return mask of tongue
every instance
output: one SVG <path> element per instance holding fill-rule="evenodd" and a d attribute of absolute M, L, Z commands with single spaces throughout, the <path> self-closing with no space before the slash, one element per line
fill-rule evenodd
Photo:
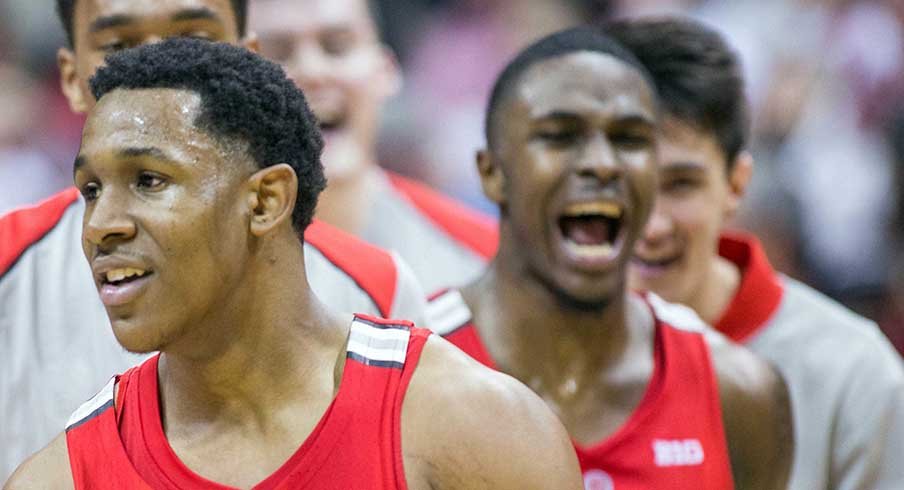
<path fill-rule="evenodd" d="M 609 226 L 604 218 L 593 217 L 561 218 L 561 225 L 564 236 L 571 241 L 581 246 L 601 245 L 607 242 L 609 238 Z"/>

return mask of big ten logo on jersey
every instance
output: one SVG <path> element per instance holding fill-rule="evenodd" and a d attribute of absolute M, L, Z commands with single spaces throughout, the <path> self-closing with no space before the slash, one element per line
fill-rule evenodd
<path fill-rule="evenodd" d="M 703 463 L 705 455 L 702 445 L 698 439 L 687 439 L 671 440 L 655 439 L 652 444 L 656 467 L 692 466 L 699 465 Z"/>
<path fill-rule="evenodd" d="M 604 471 L 596 469 L 585 471 L 584 476 L 584 484 L 585 490 L 615 490 L 614 482 L 610 476 Z"/>

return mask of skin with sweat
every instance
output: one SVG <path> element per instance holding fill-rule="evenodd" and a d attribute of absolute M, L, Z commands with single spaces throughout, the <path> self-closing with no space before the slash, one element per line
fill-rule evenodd
<path fill-rule="evenodd" d="M 627 293 L 628 264 L 654 204 L 657 186 L 657 122 L 653 91 L 637 70 L 609 55 L 593 52 L 578 52 L 540 61 L 525 71 L 497 111 L 488 149 L 478 154 L 478 166 L 486 195 L 500 205 L 500 251 L 485 275 L 462 291 L 480 335 L 499 369 L 526 383 L 547 402 L 578 444 L 597 444 L 623 425 L 642 399 L 653 371 L 653 318 L 638 296 Z M 734 478 L 738 488 L 784 489 L 792 453 L 790 412 L 786 388 L 775 372 L 748 352 L 731 345 L 715 333 L 706 334 L 716 371 Z M 575 220 L 569 215 L 590 209 L 601 215 L 594 219 Z M 751 419 L 770 427 L 770 431 L 754 431 Z M 603 213 L 618 219 L 604 222 Z"/>
<path fill-rule="evenodd" d="M 606 54 L 583 52 L 541 61 L 524 73 L 509 101 L 499 108 L 498 146 L 481 154 L 479 165 L 487 194 L 501 205 L 500 250 L 487 275 L 463 292 L 473 309 L 476 321 L 496 362 L 506 371 L 535 389 L 554 409 L 577 442 L 590 443 L 599 440 L 621 425 L 640 401 L 652 371 L 652 320 L 639 300 L 625 293 L 624 276 L 630 251 L 651 206 L 655 183 L 656 125 L 654 96 L 638 72 Z M 610 253 L 592 261 L 572 254 L 558 221 L 570 204 L 612 201 L 623 210 L 622 222 Z M 517 331 L 505 325 L 519 325 Z M 569 302 L 583 307 L 568 307 Z"/>
<path fill-rule="evenodd" d="M 296 173 L 285 163 L 258 169 L 240 141 L 225 141 L 196 126 L 201 97 L 193 92 L 174 89 L 115 90 L 102 98 L 88 116 L 74 177 L 86 201 L 82 244 L 118 340 L 127 348 L 140 352 L 161 351 L 158 375 L 162 425 L 169 445 L 183 464 L 201 477 L 234 487 L 250 488 L 281 467 L 311 433 L 337 394 L 343 374 L 350 317 L 328 311 L 316 298 L 305 281 L 303 249 L 291 221 L 298 188 Z M 435 335 L 428 340 L 407 391 L 401 414 L 402 455 L 408 488 L 558 488 L 578 490 L 582 487 L 577 461 L 564 428 L 537 396 L 513 379 L 484 368 Z M 64 433 L 18 469 L 4 489 L 73 488 Z M 503 422 L 485 413 L 507 413 Z M 455 373 L 455 383 L 447 382 L 450 370 Z"/>

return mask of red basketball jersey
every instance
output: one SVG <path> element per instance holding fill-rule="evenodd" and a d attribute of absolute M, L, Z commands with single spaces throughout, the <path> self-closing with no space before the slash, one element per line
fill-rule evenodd
<path fill-rule="evenodd" d="M 400 421 L 402 404 L 407 387 L 429 334 L 428 330 L 412 327 L 410 323 L 400 323 L 358 315 L 351 325 L 344 371 L 337 395 L 311 434 L 281 467 L 253 488 L 262 490 L 279 489 L 407 489 L 402 461 Z M 226 489 L 230 488 L 202 478 L 181 463 L 166 440 L 161 423 L 157 381 L 157 360 L 157 356 L 113 379 L 102 391 L 73 414 L 66 431 L 70 462 L 76 489 Z M 114 388 L 118 383 L 118 394 L 115 405 L 113 400 Z"/>
<path fill-rule="evenodd" d="M 587 490 L 640 490 L 659 489 L 682 490 L 729 490 L 733 488 L 730 460 L 723 425 L 718 386 L 708 347 L 701 332 L 704 325 L 690 309 L 667 303 L 650 293 L 645 297 L 656 319 L 653 374 L 641 402 L 625 423 L 609 437 L 595 444 L 587 446 L 575 443 Z M 447 290 L 430 299 L 428 317 L 432 329 L 482 363 L 492 368 L 496 366 L 472 321 L 471 312 L 457 290 Z"/>

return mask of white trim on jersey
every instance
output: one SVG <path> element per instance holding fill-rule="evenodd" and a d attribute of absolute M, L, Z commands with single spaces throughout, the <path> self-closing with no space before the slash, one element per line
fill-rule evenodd
<path fill-rule="evenodd" d="M 429 302 L 426 309 L 428 320 L 427 326 L 437 334 L 444 336 L 467 323 L 471 320 L 471 312 L 464 300 L 461 294 L 458 290 L 453 289 L 442 294 Z"/>
<path fill-rule="evenodd" d="M 107 405 L 113 403 L 114 389 L 116 378 L 112 377 L 109 381 L 97 394 L 78 408 L 71 416 L 65 425 L 67 431 L 79 425 L 101 411 Z"/>
<path fill-rule="evenodd" d="M 366 364 L 387 365 L 394 367 L 401 367 L 405 361 L 411 332 L 407 329 L 391 328 L 379 328 L 355 319 L 351 325 L 347 349 L 349 356 Z"/>
<path fill-rule="evenodd" d="M 652 292 L 647 292 L 645 296 L 655 315 L 658 319 L 676 328 L 687 331 L 696 332 L 701 332 L 709 328 L 705 322 L 698 316 L 694 310 L 684 305 L 668 302 Z"/>

